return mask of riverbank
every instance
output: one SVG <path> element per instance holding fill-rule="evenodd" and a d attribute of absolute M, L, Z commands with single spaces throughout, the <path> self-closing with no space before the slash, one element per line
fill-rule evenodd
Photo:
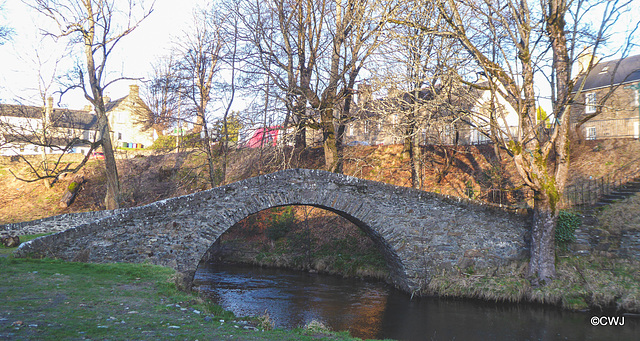
<path fill-rule="evenodd" d="M 534 288 L 526 278 L 527 262 L 523 260 L 509 264 L 499 268 L 475 269 L 458 269 L 437 274 L 421 294 L 434 295 L 444 297 L 467 298 L 501 302 L 526 302 L 557 306 L 567 310 L 614 314 L 633 313 L 640 313 L 640 261 L 595 255 L 581 257 L 571 256 L 560 256 L 556 262 L 557 276 L 553 282 L 544 287 Z"/>
<path fill-rule="evenodd" d="M 10 257 L 0 257 L 0 271 L 4 279 L 0 282 L 0 339 L 41 340 L 84 339 L 137 340 L 177 339 L 202 340 L 232 339 L 237 340 L 353 340 L 346 332 L 335 333 L 324 330 L 316 323 L 293 330 L 270 330 L 272 325 L 267 316 L 255 318 L 236 318 L 233 314 L 194 295 L 178 291 L 173 283 L 174 270 L 146 264 L 92 264 L 65 262 L 54 260 L 15 259 Z"/>

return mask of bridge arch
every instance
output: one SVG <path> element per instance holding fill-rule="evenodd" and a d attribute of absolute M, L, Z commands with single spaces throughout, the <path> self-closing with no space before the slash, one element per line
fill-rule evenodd
<path fill-rule="evenodd" d="M 367 222 L 364 222 L 357 217 L 358 210 L 348 209 L 343 210 L 321 204 L 316 200 L 306 200 L 300 195 L 296 195 L 296 191 L 290 191 L 287 197 L 281 196 L 276 200 L 283 200 L 279 202 L 269 202 L 267 206 L 263 206 L 259 208 L 254 208 L 236 216 L 231 217 L 231 221 L 227 224 L 223 232 L 218 235 L 214 243 L 226 232 L 246 218 L 257 213 L 273 208 L 292 206 L 306 206 L 313 207 L 328 211 L 338 215 L 346 219 L 359 229 L 364 232 L 366 236 L 372 240 L 377 249 L 385 259 L 393 284 L 399 287 L 406 287 L 406 276 L 404 272 L 404 266 L 401 259 L 390 244 L 381 235 L 377 226 L 369 226 Z M 200 257 L 203 262 L 207 252 Z M 208 251 L 214 244 L 210 244 L 206 251 Z M 297 200 L 286 200 L 293 197 Z"/>
<path fill-rule="evenodd" d="M 409 292 L 414 292 L 428 283 L 434 271 L 466 262 L 482 266 L 492 265 L 524 255 L 527 249 L 526 234 L 529 219 L 526 215 L 510 213 L 497 208 L 430 193 L 318 170 L 291 169 L 248 179 L 227 185 L 122 211 L 105 218 L 26 243 L 16 252 L 16 256 L 46 256 L 86 262 L 146 262 L 175 268 L 181 275 L 183 286 L 190 288 L 196 268 L 208 250 L 221 235 L 241 220 L 257 212 L 274 207 L 297 205 L 315 206 L 343 216 L 364 231 L 375 243 L 387 261 L 391 280 L 395 286 Z"/>

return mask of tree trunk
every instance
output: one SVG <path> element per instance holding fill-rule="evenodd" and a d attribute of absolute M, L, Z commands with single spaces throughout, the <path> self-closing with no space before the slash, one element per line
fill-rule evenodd
<path fill-rule="evenodd" d="M 294 149 L 295 149 L 300 151 L 306 149 L 307 145 L 306 144 L 306 127 L 304 123 L 300 123 L 296 125 L 296 129 L 294 137 Z"/>
<path fill-rule="evenodd" d="M 555 266 L 555 230 L 557 218 L 551 199 L 548 194 L 543 191 L 536 191 L 534 194 L 534 205 L 533 220 L 531 236 L 531 244 L 530 259 L 528 275 L 534 287 L 545 285 L 551 282 L 556 273 Z"/>
<path fill-rule="evenodd" d="M 336 151 L 337 157 L 336 164 L 334 168 L 333 172 L 343 174 L 344 156 L 344 137 L 345 125 L 341 119 L 338 123 L 338 126 L 336 138 Z"/>
<path fill-rule="evenodd" d="M 105 158 L 105 163 L 107 187 L 105 198 L 105 206 L 107 210 L 119 209 L 119 195 L 120 191 L 118 174 L 114 151 L 111 139 L 109 126 L 106 115 L 104 113 L 101 115 L 97 115 L 100 122 L 101 130 L 101 135 L 103 151 Z"/>
<path fill-rule="evenodd" d="M 217 187 L 219 183 L 216 178 L 214 162 L 214 157 L 210 138 L 208 128 L 204 123 L 202 132 L 204 133 L 203 146 L 207 159 L 208 170 L 209 180 L 211 188 Z"/>
<path fill-rule="evenodd" d="M 339 160 L 338 149 L 336 143 L 336 133 L 334 123 L 334 117 L 333 108 L 321 108 L 321 121 L 323 133 L 323 145 L 325 161 L 325 166 L 327 171 L 334 172 L 337 170 Z"/>

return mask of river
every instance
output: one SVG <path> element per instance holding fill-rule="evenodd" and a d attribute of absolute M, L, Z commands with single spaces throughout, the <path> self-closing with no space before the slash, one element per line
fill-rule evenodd
<path fill-rule="evenodd" d="M 384 283 L 280 269 L 205 263 L 196 272 L 194 284 L 201 293 L 238 316 L 261 315 L 267 312 L 277 327 L 289 329 L 304 325 L 314 319 L 337 331 L 348 330 L 352 336 L 363 338 L 388 338 L 402 340 L 634 340 L 640 340 L 640 316 L 620 316 L 617 323 L 625 323 L 621 326 L 593 326 L 590 321 L 593 316 L 606 316 L 606 314 L 581 313 L 562 311 L 555 308 L 528 304 L 504 304 L 465 300 L 443 299 L 426 297 L 414 298 Z"/>

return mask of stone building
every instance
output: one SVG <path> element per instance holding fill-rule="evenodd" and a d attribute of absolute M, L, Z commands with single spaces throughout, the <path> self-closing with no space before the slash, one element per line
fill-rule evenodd
<path fill-rule="evenodd" d="M 151 111 L 149 108 L 139 96 L 139 87 L 136 85 L 130 85 L 130 91 L 128 95 L 114 101 L 108 101 L 105 106 L 109 120 L 112 136 L 112 142 L 115 147 L 134 148 L 142 148 L 150 146 L 154 142 L 157 137 L 155 131 L 148 122 L 148 116 Z"/>
<path fill-rule="evenodd" d="M 100 140 L 100 134 L 98 130 L 97 117 L 91 107 L 87 106 L 82 110 L 74 110 L 63 108 L 54 108 L 53 103 L 53 98 L 49 97 L 44 107 L 33 106 L 0 104 L 0 155 L 29 155 L 69 153 L 86 153 L 90 148 L 90 143 Z M 105 96 L 106 108 L 115 147 L 142 148 L 151 145 L 156 137 L 154 131 L 146 124 L 150 110 L 139 96 L 137 85 L 131 85 L 129 94 L 112 102 Z"/>
<path fill-rule="evenodd" d="M 511 104 L 498 93 L 492 98 L 490 90 L 479 90 L 466 87 L 462 89 L 422 89 L 413 93 L 407 92 L 391 91 L 387 97 L 373 100 L 367 94 L 358 102 L 356 114 L 346 126 L 345 138 L 346 144 L 357 145 L 397 144 L 403 143 L 404 136 L 408 136 L 408 123 L 410 119 L 415 120 L 416 132 L 420 144 L 459 145 L 482 144 L 491 141 L 485 133 L 489 130 L 489 112 L 494 112 L 499 130 L 508 141 L 510 134 L 517 134 L 519 122 L 517 113 Z"/>
<path fill-rule="evenodd" d="M 593 60 L 595 65 L 589 73 L 585 75 L 591 54 L 584 54 L 578 61 L 579 72 L 573 94 L 578 94 L 572 107 L 570 123 L 573 132 L 580 138 L 590 140 L 616 138 L 639 138 L 639 100 L 638 95 L 640 84 L 640 55 L 631 56 L 623 59 L 608 61 Z M 578 93 L 581 85 L 583 89 Z"/>

